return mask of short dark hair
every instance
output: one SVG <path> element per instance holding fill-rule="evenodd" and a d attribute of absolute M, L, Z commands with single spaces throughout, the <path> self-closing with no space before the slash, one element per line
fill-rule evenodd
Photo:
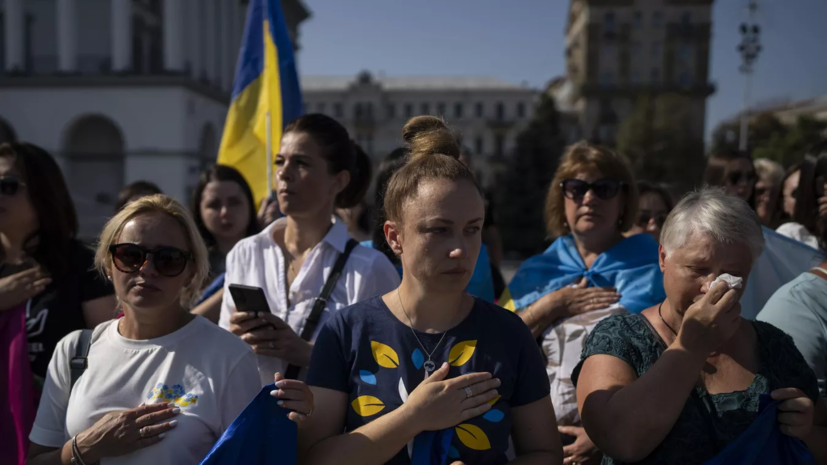
<path fill-rule="evenodd" d="M 825 146 L 824 150 L 820 150 L 821 154 L 817 158 L 815 169 L 815 180 L 817 192 L 823 196 L 827 195 L 827 193 L 822 190 L 825 183 L 827 183 L 827 146 Z M 818 218 L 816 225 L 816 231 L 818 235 L 821 249 L 827 251 L 827 215 L 821 216 L 817 210 L 816 215 Z M 821 182 L 821 186 L 817 185 Z M 819 208 L 817 204 L 815 208 Z"/>
<path fill-rule="evenodd" d="M 212 233 L 209 231 L 204 223 L 200 208 L 204 190 L 208 183 L 215 181 L 220 182 L 234 182 L 239 185 L 242 192 L 248 203 L 249 220 L 245 232 L 245 237 L 249 237 L 259 232 L 259 226 L 257 216 L 257 211 L 251 188 L 241 173 L 231 166 L 223 165 L 218 164 L 203 172 L 199 178 L 199 182 L 194 191 L 191 204 L 191 210 L 197 227 L 208 248 L 211 249 L 215 246 L 216 241 Z"/>
<path fill-rule="evenodd" d="M 666 206 L 669 213 L 673 209 L 675 204 L 672 195 L 664 186 L 648 182 L 649 181 L 638 181 L 637 184 L 639 199 L 648 193 L 653 193 L 659 196 Z"/>
<path fill-rule="evenodd" d="M 143 180 L 139 180 L 128 185 L 121 190 L 118 195 L 118 199 L 115 208 L 116 213 L 123 209 L 124 206 L 131 200 L 136 198 L 158 194 L 163 194 L 160 188 L 155 184 L 151 182 Z"/>
<path fill-rule="evenodd" d="M 372 239 L 374 249 L 378 250 L 387 256 L 391 263 L 398 266 L 400 261 L 387 243 L 384 233 L 384 225 L 387 219 L 384 208 L 384 201 L 388 186 L 391 179 L 396 172 L 405 165 L 408 152 L 407 148 L 397 148 L 388 155 L 385 158 L 380 164 L 380 170 L 377 175 L 374 200 L 375 210 Z"/>
<path fill-rule="evenodd" d="M 5 143 L 0 146 L 0 157 L 14 157 L 14 165 L 20 171 L 24 181 L 27 185 L 27 193 L 37 216 L 40 228 L 25 241 L 28 245 L 36 236 L 40 241 L 30 247 L 24 245 L 28 254 L 37 262 L 54 275 L 60 275 L 67 271 L 69 258 L 78 232 L 78 219 L 75 207 L 60 168 L 52 156 L 42 148 L 30 143 Z"/>
<path fill-rule="evenodd" d="M 722 150 L 711 154 L 708 158 L 706 167 L 704 173 L 704 185 L 712 187 L 726 187 L 727 166 L 729 162 L 741 159 L 747 159 L 753 166 L 753 172 L 755 173 L 754 163 L 751 151 L 737 150 Z M 755 189 L 753 188 L 751 196 L 746 202 L 755 210 Z"/>
<path fill-rule="evenodd" d="M 336 174 L 347 170 L 350 174 L 350 181 L 343 191 L 339 193 L 335 201 L 335 206 L 341 208 L 350 208 L 359 204 L 366 194 L 371 182 L 371 162 L 364 150 L 351 140 L 346 128 L 331 117 L 317 113 L 302 116 L 289 123 L 284 130 L 284 134 L 294 132 L 307 134 L 319 145 L 323 148 L 321 155 L 327 162 L 329 173 Z"/>

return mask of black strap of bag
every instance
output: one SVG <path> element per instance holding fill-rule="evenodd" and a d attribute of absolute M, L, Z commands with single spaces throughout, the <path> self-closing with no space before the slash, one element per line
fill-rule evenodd
<path fill-rule="evenodd" d="M 300 336 L 303 340 L 308 341 L 311 339 L 320 321 L 323 312 L 335 286 L 341 275 L 352 251 L 359 244 L 356 240 L 350 239 L 347 244 L 344 251 L 340 254 L 324 285 L 320 294 L 315 300 L 311 311 L 306 320 Z M 285 374 L 285 379 L 297 379 L 300 371 L 301 367 L 292 364 L 287 367 Z"/>
<path fill-rule="evenodd" d="M 70 390 L 88 367 L 88 356 L 92 341 L 93 330 L 89 329 L 82 329 L 74 357 L 70 361 L 71 383 Z"/>

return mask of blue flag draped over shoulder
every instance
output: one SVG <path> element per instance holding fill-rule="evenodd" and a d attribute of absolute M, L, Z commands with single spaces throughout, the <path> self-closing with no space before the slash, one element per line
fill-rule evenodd
<path fill-rule="evenodd" d="M 277 400 L 268 394 L 275 389 L 274 383 L 264 387 L 221 436 L 200 465 L 295 465 L 297 461 L 297 425 L 287 417 L 290 411 L 277 405 Z"/>
<path fill-rule="evenodd" d="M 630 312 L 637 313 L 664 300 L 663 276 L 658 263 L 658 244 L 649 234 L 637 234 L 623 240 L 599 256 L 593 263 L 591 268 L 587 269 L 576 247 L 573 237 L 569 235 L 558 238 L 544 253 L 533 257 L 524 262 L 510 283 L 501 303 L 506 308 L 513 311 L 524 308 L 545 295 L 579 281 L 582 277 L 586 277 L 590 287 L 615 287 L 621 295 L 620 303 Z"/>
<path fill-rule="evenodd" d="M 247 18 L 233 86 L 232 98 L 226 120 L 217 162 L 234 167 L 243 175 L 251 187 L 257 204 L 267 195 L 266 139 L 267 135 L 266 114 L 270 113 L 272 152 L 277 154 L 284 125 L 301 116 L 303 109 L 302 99 L 292 46 L 279 0 L 250 0 Z"/>
<path fill-rule="evenodd" d="M 750 319 L 754 319 L 762 309 L 772 295 L 781 287 L 826 259 L 824 252 L 815 249 L 803 243 L 787 237 L 767 228 L 763 228 L 763 234 L 765 242 L 764 251 L 754 263 L 743 295 L 740 300 L 742 308 L 741 316 Z"/>
<path fill-rule="evenodd" d="M 746 431 L 715 457 L 704 464 L 707 465 L 746 465 L 756 464 L 793 465 L 816 465 L 816 461 L 809 449 L 801 440 L 783 434 L 778 426 L 777 413 L 777 406 L 780 401 L 774 401 L 769 394 L 762 394 L 759 398 L 759 415 Z"/>

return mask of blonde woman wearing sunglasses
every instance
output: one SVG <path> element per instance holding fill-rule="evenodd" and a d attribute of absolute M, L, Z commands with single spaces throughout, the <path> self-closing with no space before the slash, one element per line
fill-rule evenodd
<path fill-rule="evenodd" d="M 32 433 L 29 464 L 90 464 L 117 457 L 120 464 L 199 464 L 215 442 L 261 388 L 255 356 L 247 344 L 201 317 L 188 312 L 208 271 L 208 252 L 189 213 L 177 202 L 160 194 L 131 202 L 104 227 L 95 259 L 97 269 L 112 281 L 125 316 L 99 325 L 92 333 L 86 361 L 89 367 L 77 378 L 77 350 L 83 335 L 77 331 L 61 340 L 50 363 L 42 398 Z M 292 400 L 296 411 L 289 414 L 292 420 L 300 420 L 312 410 L 312 396 L 301 382 L 291 381 L 280 398 Z"/>

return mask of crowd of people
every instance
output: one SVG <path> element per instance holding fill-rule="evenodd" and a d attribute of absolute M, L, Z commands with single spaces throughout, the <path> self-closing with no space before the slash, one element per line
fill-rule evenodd
<path fill-rule="evenodd" d="M 382 160 L 374 180 L 371 160 L 337 120 L 311 113 L 286 125 L 275 162 L 275 191 L 258 205 L 242 174 L 222 164 L 203 172 L 188 209 L 145 180 L 126 187 L 92 250 L 77 239 L 78 220 L 60 169 L 49 153 L 27 142 L 0 145 L 0 345 L 8 353 L 2 386 L 2 458 L 13 464 L 198 464 L 264 387 L 298 427 L 297 452 L 300 464 L 537 464 L 706 463 L 745 444 L 762 447 L 753 430 L 773 407 L 769 428 L 811 454 L 810 463 L 827 463 L 827 146 L 817 146 L 797 165 L 787 168 L 740 151 L 710 154 L 703 186 L 677 200 L 666 186 L 635 179 L 622 153 L 584 142 L 569 147 L 552 176 L 544 211 L 551 247 L 524 262 L 507 286 L 500 271 L 503 253 L 491 198 L 478 182 L 471 157 L 441 118 L 416 116 L 401 129 L 405 144 Z M 267 307 L 251 309 L 236 297 L 234 285 L 260 290 Z M 373 203 L 364 199 L 373 184 Z"/>

